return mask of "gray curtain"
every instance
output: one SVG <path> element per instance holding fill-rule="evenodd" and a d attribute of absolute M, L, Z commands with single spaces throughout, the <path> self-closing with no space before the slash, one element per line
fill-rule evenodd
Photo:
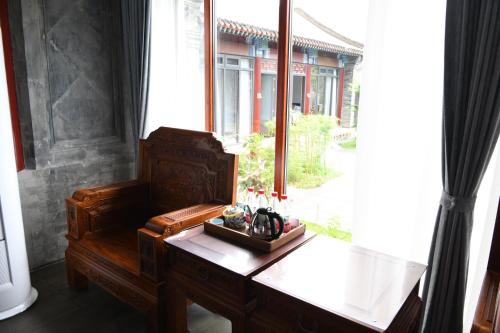
<path fill-rule="evenodd" d="M 442 161 L 442 170 L 443 192 L 434 231 L 423 295 L 424 307 L 420 332 L 431 333 L 461 333 L 463 326 L 463 315 L 469 256 L 470 240 L 473 223 L 473 212 L 476 195 L 483 176 L 489 162 L 499 135 L 500 127 L 500 0 L 448 0 L 446 17 L 443 116 Z"/>
<path fill-rule="evenodd" d="M 123 42 L 125 55 L 126 71 L 130 85 L 131 116 L 135 142 L 144 136 L 146 114 L 148 103 L 149 75 L 150 66 L 151 32 L 151 0 L 121 0 L 122 21 L 123 35 Z"/>

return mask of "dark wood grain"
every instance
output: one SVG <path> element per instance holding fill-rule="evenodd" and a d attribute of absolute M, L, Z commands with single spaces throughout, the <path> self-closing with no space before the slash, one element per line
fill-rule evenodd
<path fill-rule="evenodd" d="M 258 295 L 258 304 L 252 320 L 254 331 L 259 333 L 264 323 L 270 323 L 275 331 L 286 332 L 411 332 L 417 325 L 420 308 L 420 302 L 417 295 L 419 280 L 425 270 L 425 266 L 358 247 L 326 237 L 319 236 L 252 278 L 253 283 Z"/>
<path fill-rule="evenodd" d="M 499 296 L 500 275 L 500 203 L 499 203 L 490 251 L 487 271 L 484 278 L 475 314 L 471 331 L 473 333 L 500 333 L 500 294 Z"/>
<path fill-rule="evenodd" d="M 166 291 L 170 308 L 173 312 L 168 311 L 169 321 L 169 328 L 174 332 L 185 332 L 185 319 L 182 315 L 183 305 L 188 298 L 214 312 L 218 313 L 231 320 L 233 332 L 241 332 L 246 329 L 248 314 L 252 309 L 255 303 L 255 293 L 251 286 L 251 277 L 271 265 L 314 237 L 313 233 L 307 232 L 284 246 L 270 253 L 265 253 L 236 245 L 225 240 L 217 238 L 206 233 L 201 225 L 184 231 L 165 240 L 168 245 L 168 256 L 166 273 L 168 284 L 171 288 Z M 177 318 L 172 314 L 177 312 Z"/>
<path fill-rule="evenodd" d="M 164 241 L 177 253 L 181 251 L 189 255 L 196 256 L 196 260 L 203 260 L 222 269 L 228 270 L 244 277 L 248 277 L 254 275 L 284 256 L 297 247 L 316 235 L 310 232 L 306 232 L 292 241 L 270 253 L 265 253 L 260 251 L 237 245 L 228 241 L 211 235 L 204 231 L 203 226 L 197 226 L 168 238 Z"/>
<path fill-rule="evenodd" d="M 68 245 L 66 252 L 67 274 L 69 285 L 76 289 L 86 288 L 89 280 L 100 286 L 119 299 L 148 314 L 149 332 L 156 332 L 165 330 L 166 301 L 164 297 L 166 285 L 162 272 L 165 253 L 163 239 L 212 217 L 219 216 L 226 205 L 235 203 L 237 170 L 237 156 L 225 152 L 221 143 L 210 133 L 161 127 L 140 143 L 139 176 L 137 180 L 79 190 L 67 199 Z"/>

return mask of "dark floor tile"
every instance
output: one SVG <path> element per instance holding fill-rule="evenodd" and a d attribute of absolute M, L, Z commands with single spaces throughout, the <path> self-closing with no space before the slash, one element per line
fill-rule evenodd
<path fill-rule="evenodd" d="M 66 282 L 65 263 L 61 262 L 43 268 L 32 273 L 32 283 L 39 293 L 39 297 L 33 306 L 23 313 L 0 322 L 0 333 L 64 333 L 68 332 L 75 333 L 84 332 L 101 333 L 138 333 L 145 332 L 147 320 L 145 315 L 128 305 L 121 302 L 97 286 L 90 284 L 88 289 L 79 291 L 71 290 Z M 212 313 L 198 305 L 194 304 L 188 308 L 188 326 L 191 333 L 217 333 L 230 332 L 231 323 L 222 317 Z"/>

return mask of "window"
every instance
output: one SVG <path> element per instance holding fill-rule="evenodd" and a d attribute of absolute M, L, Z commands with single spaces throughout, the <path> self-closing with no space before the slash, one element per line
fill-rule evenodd
<path fill-rule="evenodd" d="M 316 66 L 312 68 L 311 83 L 311 113 L 324 115 L 335 116 L 335 113 L 337 105 L 337 83 L 336 68 L 320 67 Z"/>
<path fill-rule="evenodd" d="M 148 106 L 148 115 L 146 119 L 146 135 L 160 126 L 167 126 L 198 130 L 203 130 L 206 122 L 203 118 L 205 83 L 204 73 L 205 69 L 204 52 L 204 28 L 203 24 L 204 14 L 203 0 L 152 0 L 152 19 L 150 83 Z"/>
<path fill-rule="evenodd" d="M 215 107 L 215 111 L 211 121 L 214 129 L 221 137 L 227 148 L 239 154 L 239 194 L 243 193 L 248 186 L 262 187 L 269 191 L 273 189 L 274 177 L 277 84 L 278 27 L 278 1 L 255 0 L 250 7 L 245 0 L 216 0 L 216 16 L 214 21 L 216 33 L 215 49 L 217 60 L 214 71 L 215 79 Z"/>
<path fill-rule="evenodd" d="M 212 84 L 207 100 L 207 129 L 216 131 L 227 147 L 240 155 L 239 174 L 239 194 L 243 194 L 248 186 L 263 188 L 268 192 L 274 190 L 282 194 L 289 192 L 291 198 L 302 203 L 292 205 L 298 208 L 297 216 L 305 221 L 321 223 L 339 219 L 332 213 L 331 205 L 316 197 L 332 198 L 333 178 L 340 177 L 342 170 L 336 170 L 332 161 L 333 149 L 344 142 L 355 139 L 355 119 L 352 115 L 352 96 L 356 67 L 362 56 L 362 45 L 322 24 L 320 18 L 326 18 L 326 22 L 331 22 L 332 13 L 336 13 L 336 2 L 295 0 L 293 9 L 291 0 L 256 0 L 251 3 L 241 0 L 214 0 L 213 7 L 209 1 L 205 18 L 213 17 L 212 36 L 208 36 L 207 45 L 213 45 L 215 62 L 208 64 L 207 78 Z M 210 70 L 215 80 L 210 80 Z M 291 36 L 283 39 L 277 36 Z M 210 101 L 210 91 L 213 97 Z"/>
<path fill-rule="evenodd" d="M 253 96 L 254 80 L 253 75 L 254 59 L 250 58 L 242 58 L 223 54 L 219 54 L 218 58 L 217 75 L 217 110 L 215 119 L 217 132 L 222 134 L 226 144 L 235 144 L 240 143 L 250 134 L 252 121 L 253 107 Z"/>

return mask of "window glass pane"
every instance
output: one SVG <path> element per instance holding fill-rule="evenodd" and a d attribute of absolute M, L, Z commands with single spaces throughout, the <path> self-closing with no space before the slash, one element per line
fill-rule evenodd
<path fill-rule="evenodd" d="M 279 19 L 279 0 L 255 0 L 250 3 L 244 0 L 215 0 L 217 31 L 216 48 L 217 56 L 226 60 L 217 64 L 215 104 L 214 128 L 229 150 L 239 154 L 239 191 L 238 200 L 242 202 L 247 186 L 265 189 L 268 194 L 274 188 L 275 134 L 278 23 Z"/>
<path fill-rule="evenodd" d="M 230 89 L 224 92 L 223 111 L 222 116 L 223 120 L 222 127 L 222 135 L 230 140 L 234 139 L 237 133 L 238 102 L 239 98 L 238 93 L 240 89 Z M 238 86 L 239 82 L 238 70 L 224 70 L 224 79 L 225 85 L 231 87 Z"/>
<path fill-rule="evenodd" d="M 350 33 L 354 24 L 352 18 L 356 13 L 342 12 L 343 2 L 338 0 L 325 1 L 317 0 L 293 0 L 292 34 L 296 43 L 292 48 L 292 63 L 290 77 L 287 141 L 287 190 L 292 214 L 302 222 L 311 225 L 312 230 L 350 240 L 350 230 L 354 163 L 355 159 L 355 148 L 356 124 L 351 119 L 351 93 L 355 66 L 360 60 L 362 47 Z M 343 90 L 339 92 L 339 71 L 345 71 Z M 341 107 L 341 120 L 337 120 L 337 109 Z"/>
<path fill-rule="evenodd" d="M 238 65 L 239 63 L 238 59 L 232 58 L 227 58 L 227 65 L 239 66 Z"/>
<path fill-rule="evenodd" d="M 148 106 L 148 113 L 146 119 L 146 135 L 160 126 L 166 126 L 200 130 L 205 130 L 204 85 L 204 53 L 203 0 L 152 0 L 152 19 L 150 79 Z"/>

